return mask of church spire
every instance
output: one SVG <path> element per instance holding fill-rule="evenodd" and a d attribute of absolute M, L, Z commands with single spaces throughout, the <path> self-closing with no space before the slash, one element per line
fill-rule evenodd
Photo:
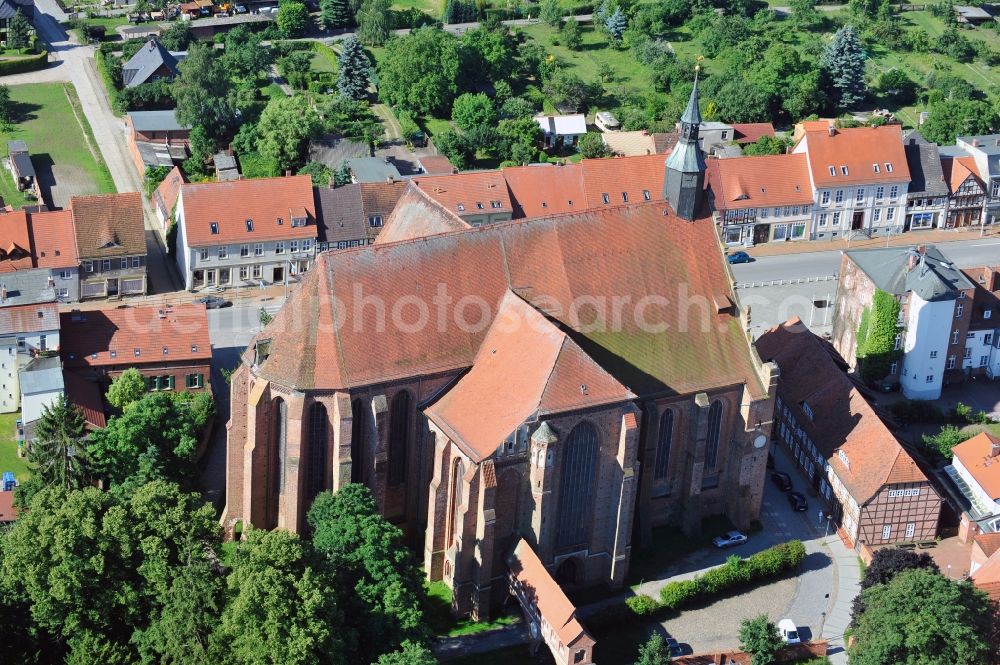
<path fill-rule="evenodd" d="M 702 121 L 699 105 L 698 84 L 698 80 L 699 66 L 696 66 L 694 83 L 687 106 L 681 118 L 681 123 L 689 124 L 700 125 Z"/>
<path fill-rule="evenodd" d="M 664 196 L 678 216 L 689 221 L 693 220 L 699 212 L 706 167 L 699 141 L 700 124 L 702 120 L 699 108 L 698 83 L 698 67 L 696 67 L 694 85 L 686 108 L 680 120 L 678 140 L 665 164 Z"/>

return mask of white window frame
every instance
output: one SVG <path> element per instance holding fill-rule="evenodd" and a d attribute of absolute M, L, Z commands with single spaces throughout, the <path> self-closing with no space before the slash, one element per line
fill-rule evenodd
<path fill-rule="evenodd" d="M 264 243 L 254 243 L 254 256 L 259 257 L 264 255 Z"/>

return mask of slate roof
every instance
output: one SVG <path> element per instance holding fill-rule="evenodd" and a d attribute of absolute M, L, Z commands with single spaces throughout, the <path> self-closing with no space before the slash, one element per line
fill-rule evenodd
<path fill-rule="evenodd" d="M 708 159 L 707 177 L 714 195 L 715 208 L 720 210 L 750 208 L 762 208 L 778 206 L 812 205 L 813 197 L 807 160 L 805 154 L 784 154 L 765 156 L 753 156 L 736 159 Z"/>
<path fill-rule="evenodd" d="M 925 476 L 834 359 L 834 351 L 796 317 L 783 324 L 773 327 L 756 341 L 756 348 L 762 360 L 776 362 L 780 370 L 778 393 L 785 405 L 793 411 L 798 422 L 858 503 L 863 504 L 875 496 L 884 485 L 927 481 Z M 848 459 L 849 466 L 842 461 L 837 451 L 843 451 Z M 802 404 L 807 402 L 813 415 L 810 419 Z"/>
<path fill-rule="evenodd" d="M 447 232 L 469 229 L 470 225 L 430 197 L 424 190 L 411 182 L 396 205 L 374 242 L 377 245 L 421 238 Z"/>
<path fill-rule="evenodd" d="M 359 240 L 368 238 L 368 224 L 363 209 L 360 183 L 352 183 L 335 188 L 327 187 L 314 188 L 314 200 L 320 241 L 335 243 L 339 241 Z"/>
<path fill-rule="evenodd" d="M 993 445 L 1000 446 L 1000 439 L 986 432 L 981 432 L 970 439 L 955 446 L 951 451 L 982 489 L 994 500 L 1000 500 L 1000 456 L 991 455 Z"/>
<path fill-rule="evenodd" d="M 184 304 L 170 307 L 146 306 L 67 312 L 61 314 L 61 355 L 67 367 L 95 367 L 111 365 L 159 365 L 167 362 L 188 361 L 202 363 L 210 363 L 212 352 L 209 338 L 207 313 L 204 304 Z"/>
<path fill-rule="evenodd" d="M 941 160 L 937 145 L 926 140 L 919 132 L 914 130 L 904 135 L 904 148 L 911 179 L 908 189 L 908 196 L 912 197 L 925 196 L 947 196 L 949 192 L 942 167 Z"/>
<path fill-rule="evenodd" d="M 296 292 L 257 339 L 271 339 L 269 355 L 256 371 L 263 379 L 302 389 L 344 389 L 471 367 L 498 302 L 511 289 L 562 326 L 589 356 L 636 394 L 686 394 L 720 386 L 746 384 L 752 396 L 764 395 L 757 367 L 739 319 L 731 307 L 714 308 L 682 324 L 680 310 L 667 306 L 645 314 L 656 326 L 643 325 L 633 305 L 626 303 L 616 325 L 594 326 L 571 315 L 571 304 L 579 297 L 627 298 L 631 304 L 654 295 L 675 302 L 677 285 L 686 284 L 687 292 L 716 303 L 726 303 L 733 295 L 713 224 L 706 218 L 692 224 L 675 217 L 663 203 L 603 208 L 583 213 L 497 223 L 415 240 L 321 253 Z M 485 303 L 488 312 L 481 326 L 467 327 L 446 316 L 442 323 L 405 331 L 394 325 L 380 326 L 374 307 L 358 308 L 357 297 L 380 299 L 388 313 L 399 302 L 431 298 L 441 289 L 455 302 L 466 296 Z M 350 325 L 334 326 L 346 312 L 351 316 Z M 243 358 L 254 363 L 253 343 Z M 359 352 L 376 346 L 380 353 Z"/>
<path fill-rule="evenodd" d="M 871 280 L 877 288 L 895 295 L 913 292 L 926 301 L 935 301 L 955 299 L 959 290 L 973 289 L 973 283 L 933 245 L 916 247 L 912 246 L 847 251 L 846 253 Z M 918 257 L 917 266 L 910 268 L 910 261 L 913 256 Z"/>
<path fill-rule="evenodd" d="M 478 351 L 470 371 L 424 412 L 476 462 L 489 457 L 520 424 L 535 417 L 627 401 L 636 397 L 585 353 L 566 333 L 511 291 L 507 291 L 498 308 L 498 312 Z M 497 400 L 498 393 L 508 395 L 509 399 Z"/>
<path fill-rule="evenodd" d="M 807 131 L 794 150 L 801 151 L 800 145 L 807 150 L 815 187 L 829 187 L 877 182 L 908 182 L 910 178 L 900 127 L 896 125 L 884 125 L 879 127 L 863 127 L 844 129 L 834 129 L 832 135 L 827 130 L 817 131 Z M 848 167 L 846 176 L 842 171 L 842 167 Z M 879 168 L 877 173 L 873 168 L 876 163 Z M 835 175 L 829 174 L 832 166 Z M 891 165 L 891 172 L 886 165 Z"/>
<path fill-rule="evenodd" d="M 53 303 L 36 303 L 32 304 L 7 306 L 0 306 L 0 335 L 26 334 L 60 329 L 57 304 Z"/>
<path fill-rule="evenodd" d="M 70 206 L 75 226 L 78 254 L 81 259 L 105 258 L 126 255 L 146 255 L 146 248 L 143 206 L 140 192 L 131 192 L 119 194 L 72 197 Z"/>
<path fill-rule="evenodd" d="M 154 131 L 183 131 L 190 130 L 191 126 L 181 125 L 177 119 L 175 110 L 156 110 L 152 111 L 132 111 L 127 114 L 134 129 L 139 132 Z"/>
<path fill-rule="evenodd" d="M 10 0 L 0 0 L 0 19 L 4 19 L 4 20 L 12 18 L 16 13 L 18 9 L 22 9 L 19 4 Z M 24 14 L 30 18 L 30 14 Z"/>
<path fill-rule="evenodd" d="M 166 67 L 174 77 L 179 74 L 178 59 L 165 48 L 155 39 L 151 39 L 140 48 L 128 61 L 122 65 L 122 84 L 126 87 L 135 87 L 148 81 L 153 74 L 161 67 Z"/>
<path fill-rule="evenodd" d="M 229 243 L 250 243 L 276 240 L 317 237 L 316 217 L 311 177 L 307 175 L 217 182 L 187 183 L 181 186 L 180 203 L 183 207 L 183 219 L 185 239 L 189 247 L 212 246 Z M 307 218 L 306 226 L 292 226 L 292 218 Z M 247 220 L 252 220 L 252 230 L 247 229 Z M 212 232 L 212 223 L 217 225 L 217 233 Z"/>
<path fill-rule="evenodd" d="M 64 387 L 61 364 L 58 356 L 34 358 L 19 372 L 20 391 L 22 395 L 30 395 L 48 392 L 62 391 Z"/>
<path fill-rule="evenodd" d="M 30 305 L 36 303 L 51 302 L 55 300 L 55 294 L 54 287 L 50 285 L 48 270 L 20 270 L 14 272 L 0 273 L 0 290 L 6 291 L 6 300 L 0 300 L 0 308 L 5 307 L 24 305 Z"/>
<path fill-rule="evenodd" d="M 963 274 L 976 286 L 973 296 L 973 308 L 969 326 L 969 330 L 992 330 L 1000 326 L 1000 265 L 996 266 L 984 266 L 966 269 L 962 269 Z"/>
<path fill-rule="evenodd" d="M 402 178 L 401 174 L 393 163 L 384 157 L 360 157 L 348 160 L 348 164 L 355 181 L 360 182 L 384 182 L 390 179 L 398 180 Z"/>
<path fill-rule="evenodd" d="M 533 600 L 541 616 L 555 631 L 564 646 L 569 647 L 582 637 L 590 637 L 582 623 L 577 617 L 575 607 L 542 563 L 528 542 L 522 538 L 509 556 L 507 561 L 513 576 L 523 589 L 527 598 Z"/>
<path fill-rule="evenodd" d="M 10 158 L 13 163 L 16 172 L 19 178 L 35 177 L 36 173 L 32 162 L 30 156 L 27 152 L 19 152 L 10 151 Z"/>

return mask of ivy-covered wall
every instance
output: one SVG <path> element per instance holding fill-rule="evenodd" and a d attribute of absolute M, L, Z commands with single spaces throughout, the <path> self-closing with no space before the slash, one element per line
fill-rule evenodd
<path fill-rule="evenodd" d="M 890 365 L 902 356 L 904 351 L 895 349 L 895 337 L 902 330 L 897 324 L 901 306 L 894 296 L 877 288 L 874 293 L 871 306 L 865 309 L 862 314 L 857 335 L 857 344 L 858 372 L 863 381 L 867 382 L 880 380 L 889 373 Z"/>

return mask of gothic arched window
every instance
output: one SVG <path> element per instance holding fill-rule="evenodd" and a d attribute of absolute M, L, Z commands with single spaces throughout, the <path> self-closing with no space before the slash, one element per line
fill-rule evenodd
<path fill-rule="evenodd" d="M 411 401 L 409 393 L 401 390 L 393 399 L 391 411 L 388 470 L 388 482 L 390 486 L 399 485 L 406 481 L 406 465 L 409 446 L 411 423 L 410 405 Z"/>
<path fill-rule="evenodd" d="M 667 476 L 669 467 L 670 449 L 672 440 L 674 419 L 672 410 L 666 409 L 660 417 L 654 465 L 654 480 L 661 480 Z"/>
<path fill-rule="evenodd" d="M 324 489 L 326 481 L 327 452 L 328 442 L 328 420 L 326 407 L 322 403 L 316 402 L 310 406 L 309 416 L 308 467 L 307 498 L 310 507 L 314 498 Z"/>
<path fill-rule="evenodd" d="M 705 466 L 705 470 L 714 470 L 717 465 L 720 441 L 722 420 L 722 405 L 721 401 L 716 400 L 710 406 L 708 418 L 708 429 L 706 439 Z"/>
<path fill-rule="evenodd" d="M 597 433 L 593 425 L 587 422 L 581 422 L 574 427 L 563 445 L 561 476 L 559 490 L 559 504 L 556 546 L 561 548 L 584 544 L 588 538 L 598 455 L 598 444 Z"/>
<path fill-rule="evenodd" d="M 355 399 L 352 403 L 351 468 L 351 483 L 365 483 L 365 456 L 368 446 L 368 414 L 362 399 Z"/>

